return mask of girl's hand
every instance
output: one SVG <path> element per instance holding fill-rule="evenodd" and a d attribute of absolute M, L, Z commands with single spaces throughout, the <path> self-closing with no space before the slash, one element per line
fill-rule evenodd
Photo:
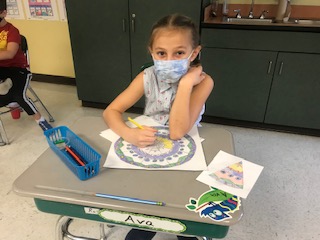
<path fill-rule="evenodd" d="M 127 133 L 124 139 L 126 141 L 140 148 L 146 147 L 150 145 L 154 144 L 154 143 L 156 139 L 155 132 L 156 134 L 157 130 L 147 126 L 143 126 L 143 129 L 135 128 L 130 129 Z"/>
<path fill-rule="evenodd" d="M 205 79 L 205 74 L 202 70 L 202 66 L 198 66 L 194 67 L 190 67 L 188 71 L 182 78 L 180 81 L 185 82 L 192 83 L 192 86 L 198 85 L 200 83 Z"/>

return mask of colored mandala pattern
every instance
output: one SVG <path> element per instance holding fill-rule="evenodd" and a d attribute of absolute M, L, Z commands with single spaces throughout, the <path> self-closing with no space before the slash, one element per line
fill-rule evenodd
<path fill-rule="evenodd" d="M 141 167 L 148 168 L 168 168 L 176 166 L 183 164 L 188 161 L 194 156 L 196 149 L 196 145 L 193 139 L 189 135 L 185 135 L 182 139 L 178 140 L 171 140 L 169 137 L 169 131 L 168 127 L 152 127 L 158 130 L 157 135 L 157 139 L 155 143 L 151 146 L 144 148 L 139 148 L 131 144 L 126 142 L 121 138 L 118 139 L 115 144 L 115 151 L 121 160 L 130 164 Z"/>

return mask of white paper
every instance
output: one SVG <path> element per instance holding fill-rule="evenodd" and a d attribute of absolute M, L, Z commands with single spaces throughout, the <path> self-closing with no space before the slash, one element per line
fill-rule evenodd
<path fill-rule="evenodd" d="M 162 125 L 153 119 L 147 116 L 143 115 L 142 115 L 135 118 L 133 119 L 137 122 L 143 125 L 148 126 L 162 126 Z M 100 135 L 101 136 L 112 142 L 114 142 L 118 140 L 119 139 L 119 135 L 116 134 L 113 130 L 109 129 L 108 129 L 101 132 Z M 132 128 L 136 128 L 136 126 L 132 123 L 129 121 L 126 122 L 127 126 L 128 126 Z"/>
<path fill-rule="evenodd" d="M 24 13 L 21 0 L 7 0 L 7 14 L 6 18 L 9 19 L 25 19 Z"/>
<path fill-rule="evenodd" d="M 209 165 L 207 170 L 203 171 L 197 178 L 197 180 L 203 183 L 216 188 L 243 198 L 246 198 L 252 189 L 263 169 L 263 167 L 243 159 L 227 153 L 220 150 L 218 154 L 217 154 Z M 224 184 L 214 179 L 210 174 L 240 161 L 242 161 L 243 167 L 243 189 L 235 188 Z"/>
<path fill-rule="evenodd" d="M 131 164 L 125 161 L 120 159 L 119 155 L 115 151 L 115 143 L 120 137 L 111 130 L 102 131 L 101 136 L 106 138 L 112 142 L 107 158 L 105 162 L 104 167 L 113 168 L 138 169 L 153 170 L 181 170 L 200 171 L 206 169 L 206 163 L 202 147 L 201 140 L 199 136 L 197 127 L 195 125 L 188 134 L 191 138 L 192 143 L 195 147 L 194 155 L 191 159 L 179 165 L 170 166 L 163 161 L 163 166 L 159 167 L 150 167 L 149 164 L 147 168 L 147 163 L 142 160 L 139 164 L 138 159 L 135 159 L 135 164 Z M 142 125 L 151 126 L 157 127 L 155 126 L 164 127 L 151 118 L 143 115 L 133 119 L 137 122 Z M 127 125 L 131 127 L 135 127 L 131 122 L 127 122 Z M 145 149 L 141 149 L 141 152 L 145 151 Z"/>

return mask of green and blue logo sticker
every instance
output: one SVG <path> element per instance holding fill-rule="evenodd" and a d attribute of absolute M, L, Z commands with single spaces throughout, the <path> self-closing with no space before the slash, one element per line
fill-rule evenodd
<path fill-rule="evenodd" d="M 211 189 L 198 197 L 198 199 L 194 198 L 189 198 L 189 203 L 184 206 L 189 210 L 198 213 L 201 218 L 209 218 L 214 221 L 220 222 L 222 221 L 231 219 L 232 217 L 230 214 L 238 210 L 241 205 L 241 201 L 239 197 L 234 195 L 215 188 L 211 187 Z"/>

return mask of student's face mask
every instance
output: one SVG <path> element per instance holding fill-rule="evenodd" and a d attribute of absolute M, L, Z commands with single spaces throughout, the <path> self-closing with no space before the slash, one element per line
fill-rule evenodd
<path fill-rule="evenodd" d="M 158 81 L 162 81 L 168 83 L 174 83 L 180 80 L 182 76 L 186 74 L 188 70 L 189 66 L 189 60 L 193 52 L 193 50 L 189 56 L 190 57 L 184 58 L 186 59 L 172 60 L 157 60 L 153 59 L 154 63 L 155 71 Z"/>

